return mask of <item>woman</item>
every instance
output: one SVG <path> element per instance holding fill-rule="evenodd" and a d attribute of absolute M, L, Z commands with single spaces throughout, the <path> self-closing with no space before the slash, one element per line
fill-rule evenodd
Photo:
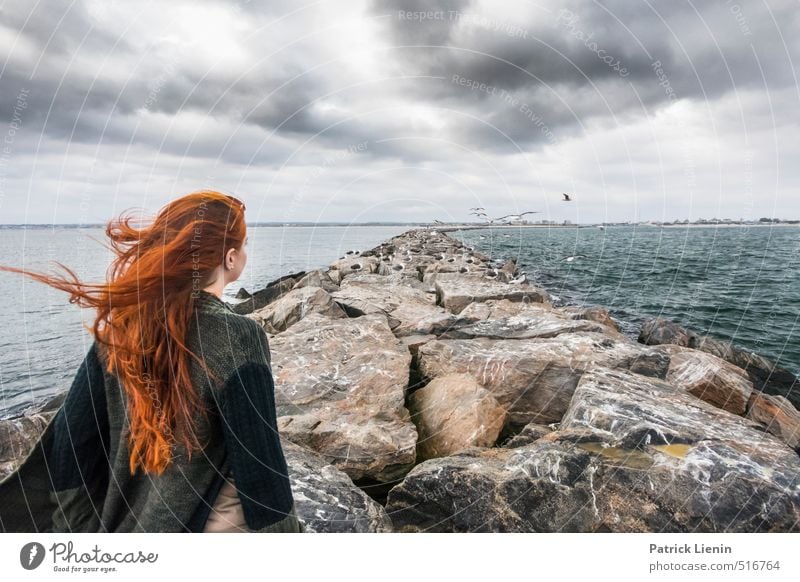
<path fill-rule="evenodd" d="M 7 531 L 174 532 L 228 531 L 301 532 L 306 530 L 297 517 L 286 464 L 277 430 L 273 380 L 267 335 L 254 320 L 235 313 L 221 298 L 224 287 L 238 278 L 245 266 L 247 236 L 243 202 L 215 191 L 198 191 L 166 204 L 150 225 L 137 228 L 124 216 L 110 222 L 106 229 L 115 257 L 106 284 L 83 284 L 68 267 L 69 279 L 6 267 L 0 269 L 22 273 L 70 293 L 70 301 L 98 311 L 92 330 L 94 340 L 63 403 L 28 456 L 13 474 L 0 482 L 0 529 Z"/>

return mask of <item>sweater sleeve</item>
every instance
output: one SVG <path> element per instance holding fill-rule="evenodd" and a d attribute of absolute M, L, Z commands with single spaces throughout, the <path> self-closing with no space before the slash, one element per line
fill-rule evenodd
<path fill-rule="evenodd" d="M 50 500 L 57 506 L 53 515 L 53 531 L 97 531 L 100 506 L 107 487 L 109 475 L 108 453 L 109 447 L 109 421 L 107 412 L 103 368 L 95 341 L 78 370 L 64 402 L 53 420 L 53 438 L 47 441 L 45 448 L 47 462 L 51 476 Z"/>
<path fill-rule="evenodd" d="M 287 465 L 281 445 L 277 425 L 273 378 L 267 353 L 268 347 L 266 334 L 256 322 L 246 325 L 241 340 L 241 359 L 222 387 L 214 393 L 219 412 L 231 469 L 248 528 L 253 531 L 303 531 L 297 521 Z"/>

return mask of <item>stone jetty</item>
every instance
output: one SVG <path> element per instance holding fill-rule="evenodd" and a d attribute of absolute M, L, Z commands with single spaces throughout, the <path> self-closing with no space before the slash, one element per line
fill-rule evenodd
<path fill-rule="evenodd" d="M 441 231 L 419 229 L 406 232 L 364 252 L 351 251 L 324 269 L 286 275 L 253 294 L 241 289 L 235 310 L 261 324 L 269 337 L 279 426 L 300 516 L 309 531 L 406 532 L 743 532 L 800 530 L 800 426 L 796 377 L 763 358 L 719 340 L 700 337 L 672 322 L 656 319 L 645 323 L 638 338 L 626 337 L 603 306 L 554 306 L 547 292 L 521 274 L 513 260 L 491 258 Z M 48 410 L 0 423 L 0 478 L 11 471 L 58 404 L 54 401 Z"/>

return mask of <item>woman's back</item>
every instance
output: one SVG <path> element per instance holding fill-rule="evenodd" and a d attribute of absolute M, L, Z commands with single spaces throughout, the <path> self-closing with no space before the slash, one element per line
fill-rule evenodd
<path fill-rule="evenodd" d="M 205 448 L 190 459 L 179 444 L 172 462 L 161 475 L 146 475 L 140 470 L 132 477 L 129 471 L 129 451 L 122 437 L 129 431 L 125 394 L 113 376 L 103 372 L 103 363 L 94 346 L 83 365 L 87 373 L 86 389 L 69 395 L 57 423 L 51 457 L 55 462 L 69 455 L 67 433 L 83 435 L 74 453 L 75 463 L 59 463 L 57 496 L 63 506 L 54 516 L 55 531 L 204 531 L 210 514 L 215 502 L 228 501 L 224 506 L 231 510 L 231 490 L 224 488 L 226 476 L 235 475 L 241 514 L 250 531 L 302 531 L 302 526 L 296 517 L 286 463 L 280 445 L 275 418 L 274 393 L 266 335 L 256 322 L 233 312 L 220 298 L 201 290 L 196 300 L 195 318 L 188 337 L 189 347 L 203 359 L 211 372 L 226 381 L 219 386 L 197 365 L 191 366 L 194 384 L 213 412 L 207 422 L 198 422 L 198 435 Z M 105 448 L 108 452 L 110 479 L 103 483 L 101 466 L 92 466 L 92 458 Z M 94 512 L 90 501 L 102 497 L 102 504 Z"/>

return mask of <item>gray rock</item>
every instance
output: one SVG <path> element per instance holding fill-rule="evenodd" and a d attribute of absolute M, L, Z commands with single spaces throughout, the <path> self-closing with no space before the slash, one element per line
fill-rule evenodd
<path fill-rule="evenodd" d="M 319 313 L 332 318 L 347 318 L 346 313 L 338 304 L 334 302 L 330 294 L 320 287 L 304 286 L 295 288 L 263 308 L 247 315 L 258 322 L 269 334 L 276 334 L 284 331 L 311 313 Z"/>
<path fill-rule="evenodd" d="M 500 445 L 505 448 L 517 448 L 528 445 L 553 432 L 552 425 L 544 425 L 536 423 L 530 423 L 524 427 L 522 431 L 517 434 L 512 436 Z"/>
<path fill-rule="evenodd" d="M 345 473 L 326 463 L 320 456 L 284 439 L 282 445 L 290 472 L 290 477 L 298 518 L 304 523 L 307 533 L 328 532 L 350 532 L 359 533 L 392 531 L 392 522 L 384 508 L 356 486 Z"/>
<path fill-rule="evenodd" d="M 337 282 L 333 281 L 328 272 L 318 269 L 310 272 L 300 279 L 298 280 L 293 289 L 297 289 L 303 287 L 319 287 L 330 293 L 338 290 L 339 286 Z"/>
<path fill-rule="evenodd" d="M 800 530 L 800 459 L 791 449 L 770 435 L 754 429 L 754 423 L 714 407 L 665 382 L 624 371 L 595 368 L 583 376 L 561 428 L 525 446 L 514 448 L 471 449 L 453 456 L 429 460 L 418 465 L 389 493 L 387 507 L 397 531 L 473 532 L 787 532 Z"/>
<path fill-rule="evenodd" d="M 578 332 L 597 332 L 618 335 L 617 330 L 591 320 L 567 317 L 562 313 L 545 304 L 538 303 L 489 300 L 484 303 L 471 303 L 459 313 L 460 321 L 454 323 L 452 327 L 440 334 L 440 339 L 467 339 L 477 337 L 485 337 L 495 339 L 520 339 L 553 337 L 563 333 Z M 474 323 L 458 324 L 463 321 L 468 322 L 472 320 L 479 320 Z"/>
<path fill-rule="evenodd" d="M 0 481 L 15 471 L 32 447 L 36 440 L 41 434 L 56 411 L 40 412 L 0 421 Z M 59 402 L 63 401 L 63 397 L 59 396 Z"/>
<path fill-rule="evenodd" d="M 245 315 L 262 308 L 280 297 L 291 290 L 299 279 L 305 275 L 304 271 L 283 276 L 268 284 L 265 288 L 250 295 L 241 302 L 232 305 L 233 310 L 239 314 Z M 236 297 L 243 295 L 240 290 Z"/>
<path fill-rule="evenodd" d="M 333 299 L 352 317 L 376 313 L 385 315 L 392 331 L 398 336 L 437 334 L 449 329 L 457 319 L 452 313 L 435 305 L 435 296 L 425 291 L 424 286 L 418 279 L 400 274 L 391 276 L 373 275 L 352 275 L 343 280 L 340 290 L 332 294 Z"/>
<path fill-rule="evenodd" d="M 415 463 L 417 433 L 405 405 L 405 391 L 409 378 L 411 354 L 392 334 L 384 315 L 372 314 L 350 319 L 333 319 L 313 313 L 270 340 L 279 430 L 289 440 L 318 452 L 329 462 L 356 480 L 367 476 L 379 481 L 389 481 L 405 474 Z"/>
<path fill-rule="evenodd" d="M 506 299 L 512 301 L 527 301 L 539 303 L 550 303 L 548 293 L 542 289 L 526 284 L 512 284 L 474 277 L 464 277 L 457 274 L 450 274 L 446 276 L 438 275 L 435 284 L 437 299 L 437 304 L 449 310 L 453 313 L 458 314 L 471 303 L 477 301 L 486 301 L 492 299 Z"/>
<path fill-rule="evenodd" d="M 675 344 L 703 351 L 719 357 L 744 370 L 749 376 L 756 390 L 773 395 L 783 396 L 789 399 L 796 408 L 800 408 L 800 384 L 797 377 L 789 371 L 778 366 L 770 360 L 752 352 L 735 347 L 732 343 L 697 334 L 664 319 L 652 319 L 644 322 L 639 338 L 640 342 L 652 345 L 659 344 Z"/>
<path fill-rule="evenodd" d="M 635 372 L 664 378 L 670 359 L 662 353 L 622 337 L 613 337 L 597 332 L 564 333 L 555 337 L 518 340 L 496 340 L 481 338 L 466 340 L 438 340 L 425 343 L 418 350 L 418 371 L 428 379 L 453 373 L 471 373 L 508 411 L 507 424 L 520 429 L 530 422 L 547 424 L 560 421 L 570 402 L 574 389 L 583 373 L 594 364 L 630 369 Z"/>

